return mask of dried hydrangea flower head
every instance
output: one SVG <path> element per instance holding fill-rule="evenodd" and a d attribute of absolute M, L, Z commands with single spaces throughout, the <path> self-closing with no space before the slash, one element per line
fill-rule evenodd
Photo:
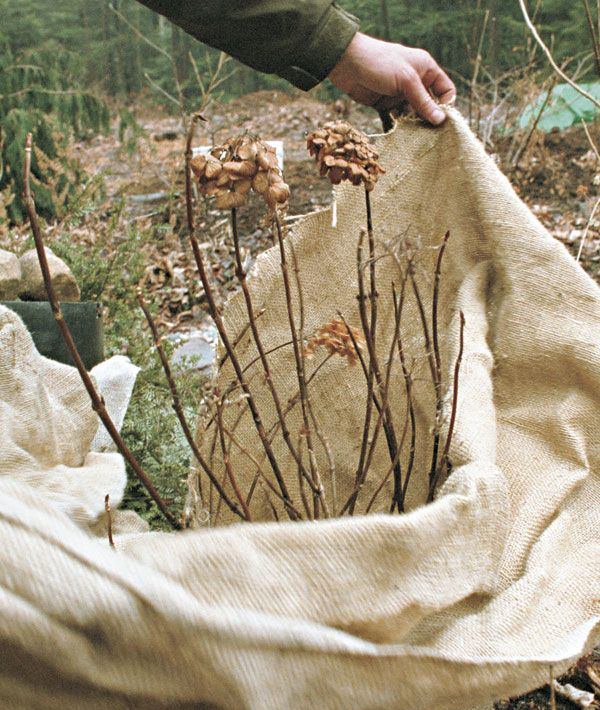
<path fill-rule="evenodd" d="M 338 355 L 346 359 L 349 365 L 354 365 L 358 359 L 358 355 L 355 345 L 362 350 L 363 341 L 358 329 L 348 326 L 352 334 L 351 336 L 346 326 L 342 320 L 334 319 L 331 321 L 321 326 L 315 335 L 309 339 L 305 348 L 305 354 L 309 357 L 313 355 L 316 348 L 320 346 L 324 347 L 330 355 Z"/>
<path fill-rule="evenodd" d="M 366 134 L 352 126 L 346 121 L 341 120 L 326 123 L 323 127 L 309 134 L 307 138 L 307 146 L 310 154 L 314 156 L 320 169 L 321 176 L 327 176 L 333 184 L 338 184 L 345 179 L 356 185 L 363 183 L 367 191 L 373 190 L 380 174 L 385 172 L 378 162 L 379 155 L 370 142 Z"/>
<path fill-rule="evenodd" d="M 261 195 L 271 211 L 287 209 L 290 192 L 288 186 L 284 181 L 279 167 L 275 148 L 248 134 L 228 139 L 224 144 L 214 147 L 208 155 L 201 155 L 192 159 L 190 167 L 198 182 L 201 194 L 215 197 L 215 206 L 219 209 L 231 209 L 241 207 L 246 201 L 250 189 Z"/>

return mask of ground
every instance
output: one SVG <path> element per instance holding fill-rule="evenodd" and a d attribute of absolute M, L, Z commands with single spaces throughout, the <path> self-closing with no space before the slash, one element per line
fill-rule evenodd
<path fill-rule="evenodd" d="M 72 265 L 84 287 L 84 297 L 103 301 L 108 353 L 124 352 L 144 367 L 124 430 L 130 446 L 156 481 L 163 495 L 176 506 L 181 505 L 189 459 L 169 409 L 169 397 L 133 295 L 138 285 L 152 303 L 160 329 L 166 336 L 207 326 L 204 298 L 185 234 L 183 200 L 183 162 L 184 140 L 180 119 L 148 110 L 137 115 L 144 135 L 119 142 L 117 125 L 111 133 L 71 147 L 90 178 L 64 223 L 47 228 L 47 241 Z M 564 243 L 574 256 L 580 255 L 582 266 L 597 280 L 600 273 L 600 219 L 588 223 L 599 193 L 600 165 L 594 148 L 581 125 L 566 132 L 534 137 L 516 168 L 507 159 L 515 143 L 507 136 L 489 147 L 519 193 L 554 237 Z M 379 118 L 372 112 L 350 107 L 342 102 L 325 104 L 307 95 L 260 92 L 209 110 L 197 136 L 197 144 L 214 144 L 243 129 L 285 143 L 285 177 L 291 188 L 290 219 L 330 203 L 330 184 L 320 178 L 305 150 L 305 132 L 325 121 L 342 115 L 368 132 L 380 132 Z M 232 257 L 222 238 L 228 221 L 208 205 L 199 225 L 200 240 L 208 245 L 221 298 L 232 288 Z M 244 250 L 251 256 L 270 245 L 269 230 L 261 225 L 261 207 L 255 201 L 239 217 Z M 523 697 L 496 704 L 497 710 L 540 710 L 548 707 L 548 686 Z M 157 513 L 135 481 L 130 483 L 126 503 L 159 526 Z M 600 656 L 591 656 L 570 672 L 566 680 L 583 689 L 593 690 L 586 662 L 600 675 Z M 183 378 L 183 398 L 191 415 L 196 411 L 203 378 L 192 372 Z M 16 229 L 7 238 L 9 245 L 20 251 L 28 243 L 27 229 Z M 592 141 L 600 144 L 600 130 L 590 127 Z M 557 708 L 575 707 L 559 698 Z M 132 339 L 131 332 L 144 334 Z"/>

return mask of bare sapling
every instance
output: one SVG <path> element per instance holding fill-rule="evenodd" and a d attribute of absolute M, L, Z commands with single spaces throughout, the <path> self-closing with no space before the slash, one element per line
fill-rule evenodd
<path fill-rule="evenodd" d="M 227 506 L 238 516 L 244 519 L 249 519 L 245 512 L 232 501 L 224 490 L 212 469 L 199 450 L 184 412 L 179 393 L 167 356 L 162 345 L 162 341 L 155 322 L 152 316 L 141 291 L 138 289 L 137 296 L 138 302 L 150 329 L 155 347 L 157 352 L 170 390 L 173 408 L 185 437 L 198 464 L 205 473 Z"/>
<path fill-rule="evenodd" d="M 186 143 L 185 162 L 186 197 L 186 209 L 189 235 L 195 260 L 206 297 L 210 313 L 244 395 L 258 435 L 286 505 L 286 511 L 291 520 L 296 520 L 297 516 L 281 470 L 268 437 L 252 393 L 228 334 L 223 321 L 220 308 L 217 303 L 196 233 L 195 226 L 192 190 L 192 173 L 198 179 L 201 193 L 207 195 L 215 195 L 215 205 L 221 209 L 230 209 L 242 203 L 243 190 L 248 191 L 247 182 L 242 189 L 236 189 L 234 176 L 235 172 L 225 168 L 224 164 L 231 161 L 222 159 L 229 157 L 229 147 L 215 149 L 203 160 L 198 160 L 193 164 L 192 144 L 197 117 L 191 120 Z"/>
<path fill-rule="evenodd" d="M 112 519 L 112 515 L 110 503 L 110 498 L 109 494 L 106 494 L 104 504 L 105 502 L 105 509 L 107 529 L 107 536 L 109 544 L 111 548 L 115 548 L 115 545 L 113 536 Z"/>
<path fill-rule="evenodd" d="M 376 281 L 376 265 L 375 242 L 370 194 L 384 170 L 378 162 L 379 156 L 366 135 L 345 121 L 330 122 L 308 136 L 307 144 L 310 154 L 314 155 L 322 176 L 327 176 L 334 185 L 346 180 L 357 186 L 363 185 L 365 196 L 366 218 L 366 233 L 368 245 L 368 262 L 363 257 L 364 234 L 361 230 L 357 251 L 357 263 L 359 294 L 358 298 L 360 318 L 368 353 L 367 400 L 361 450 L 356 476 L 356 487 L 360 490 L 367 472 L 366 466 L 369 434 L 372 417 L 372 407 L 373 391 L 376 385 L 382 408 L 381 420 L 391 460 L 394 461 L 394 474 L 396 502 L 401 507 L 402 473 L 393 418 L 384 394 L 385 383 L 378 357 L 376 345 L 377 335 L 378 295 Z M 364 281 L 363 272 L 367 264 L 369 275 L 368 296 Z M 357 492 L 348 506 L 351 515 L 354 511 Z"/>
<path fill-rule="evenodd" d="M 283 180 L 274 148 L 259 139 L 244 134 L 238 138 L 231 139 L 211 152 L 212 157 L 218 156 L 223 167 L 213 186 L 206 176 L 210 172 L 207 159 L 203 156 L 193 160 L 191 166 L 200 183 L 200 191 L 209 194 L 215 190 L 215 206 L 231 209 L 231 229 L 235 258 L 235 273 L 242 290 L 250 328 L 268 388 L 272 397 L 283 438 L 302 475 L 309 483 L 315 496 L 321 497 L 322 489 L 315 480 L 319 477 L 307 471 L 292 440 L 286 421 L 282 403 L 274 382 L 266 352 L 258 329 L 256 313 L 247 280 L 247 275 L 244 267 L 238 230 L 237 210 L 244 205 L 250 190 L 260 194 L 276 219 L 278 211 L 286 208 L 290 190 Z M 308 460 L 314 463 L 314 454 Z M 294 333 L 292 333 L 292 345 L 294 345 Z"/>
<path fill-rule="evenodd" d="M 25 152 L 23 201 L 27 211 L 48 299 L 55 319 L 67 349 L 90 398 L 93 409 L 97 414 L 116 446 L 158 507 L 173 529 L 179 529 L 181 526 L 169 510 L 150 479 L 124 441 L 106 409 L 104 401 L 87 371 L 65 319 L 53 286 L 40 227 L 30 185 L 32 146 L 32 136 L 29 132 L 26 139 Z"/>

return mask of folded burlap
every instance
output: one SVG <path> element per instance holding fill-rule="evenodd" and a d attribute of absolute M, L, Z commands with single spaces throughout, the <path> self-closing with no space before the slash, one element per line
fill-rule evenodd
<path fill-rule="evenodd" d="M 462 309 L 467 323 L 456 430 L 451 453 L 454 469 L 434 503 L 401 516 L 379 515 L 300 523 L 245 524 L 180 534 L 150 533 L 118 537 L 116 552 L 87 531 L 107 491 L 115 501 L 122 468 L 114 454 L 86 455 L 97 423 L 73 371 L 35 356 L 26 333 L 14 315 L 0 310 L 0 650 L 0 705 L 9 708 L 273 708 L 397 708 L 401 710 L 463 710 L 545 683 L 551 663 L 557 673 L 592 646 L 598 635 L 600 583 L 599 525 L 600 295 L 594 283 L 527 210 L 455 112 L 440 130 L 409 121 L 378 141 L 386 173 L 372 197 L 380 244 L 393 242 L 409 228 L 420 240 L 422 273 L 429 273 L 441 235 L 449 228 L 452 235 L 445 263 L 441 329 L 444 370 L 449 373 L 456 356 L 457 310 Z M 361 193 L 350 188 L 338 192 L 336 228 L 328 211 L 303 220 L 292 235 L 306 291 L 307 317 L 312 325 L 328 321 L 338 308 L 352 312 L 355 290 L 355 246 L 364 207 Z M 353 403 L 360 376 L 334 361 L 313 396 L 317 417 L 328 413 L 335 429 L 341 495 L 355 459 L 358 409 Z M 270 303 L 260 322 L 266 339 L 282 337 L 285 316 L 276 254 L 261 258 L 252 286 L 256 301 Z M 427 482 L 426 453 L 419 452 L 411 503 L 416 508 Z M 232 301 L 226 321 L 234 328 L 243 317 L 239 301 Z M 407 308 L 406 338 L 416 326 L 414 309 Z M 382 296 L 381 329 L 389 325 L 390 309 Z M 284 384 L 288 375 L 283 355 L 274 370 Z M 253 429 L 242 422 L 239 432 L 252 445 Z M 268 411 L 268 398 L 257 383 L 256 397 Z M 373 470 L 383 465 L 385 449 L 378 449 Z M 429 406 L 419 416 L 427 423 Z"/>

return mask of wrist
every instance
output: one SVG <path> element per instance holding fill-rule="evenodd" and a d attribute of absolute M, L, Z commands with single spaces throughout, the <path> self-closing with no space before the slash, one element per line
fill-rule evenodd
<path fill-rule="evenodd" d="M 369 39 L 366 35 L 357 31 L 337 63 L 329 73 L 328 77 L 333 84 L 339 87 L 344 85 L 351 78 L 357 79 L 357 73 L 360 69 L 360 57 L 363 53 L 364 41 Z"/>

